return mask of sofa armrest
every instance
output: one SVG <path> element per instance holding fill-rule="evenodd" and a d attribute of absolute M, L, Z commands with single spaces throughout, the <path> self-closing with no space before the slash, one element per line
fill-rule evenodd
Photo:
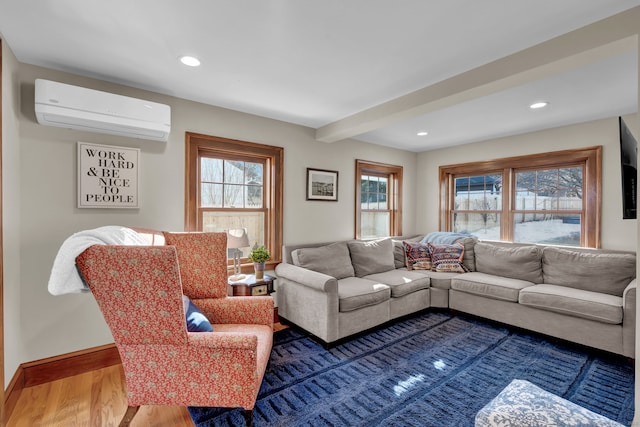
<path fill-rule="evenodd" d="M 334 277 L 321 273 L 291 264 L 285 263 L 280 263 L 275 269 L 277 277 L 289 280 L 322 292 L 337 292 L 337 281 Z"/>
<path fill-rule="evenodd" d="M 635 294 L 637 286 L 637 279 L 633 279 L 627 286 L 624 290 L 622 295 L 623 299 L 623 307 L 626 307 L 627 304 L 631 304 L 631 303 L 635 304 Z"/>
<path fill-rule="evenodd" d="M 623 292 L 623 350 L 625 355 L 631 357 L 635 358 L 635 340 L 636 318 L 636 299 L 637 279 L 633 279 L 627 286 Z"/>
<path fill-rule="evenodd" d="M 339 308 L 338 281 L 334 277 L 286 263 L 281 263 L 276 267 L 277 285 L 276 297 L 278 302 L 278 315 L 310 332 L 326 342 L 335 341 L 339 336 Z"/>

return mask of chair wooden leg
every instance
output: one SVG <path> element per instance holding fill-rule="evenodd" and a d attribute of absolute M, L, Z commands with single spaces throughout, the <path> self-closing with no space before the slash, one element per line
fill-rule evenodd
<path fill-rule="evenodd" d="M 243 412 L 246 424 L 246 427 L 252 427 L 253 425 L 253 410 L 246 410 L 246 408 Z"/>
<path fill-rule="evenodd" d="M 128 406 L 128 407 L 119 425 L 119 427 L 128 427 L 130 424 L 132 420 L 138 411 L 140 407 L 141 406 Z"/>

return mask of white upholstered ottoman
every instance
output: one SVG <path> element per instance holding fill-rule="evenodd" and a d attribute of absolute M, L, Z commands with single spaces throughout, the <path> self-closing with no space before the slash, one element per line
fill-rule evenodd
<path fill-rule="evenodd" d="M 475 427 L 540 427 L 555 426 L 559 427 L 566 426 L 577 427 L 582 426 L 624 427 L 618 423 L 546 391 L 525 380 L 515 379 L 475 415 Z"/>

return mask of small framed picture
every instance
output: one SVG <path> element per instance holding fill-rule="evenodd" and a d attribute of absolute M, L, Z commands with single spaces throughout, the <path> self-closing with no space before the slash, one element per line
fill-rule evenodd
<path fill-rule="evenodd" d="M 307 191 L 306 200 L 331 201 L 338 201 L 338 171 L 325 170 L 317 169 L 307 168 Z"/>

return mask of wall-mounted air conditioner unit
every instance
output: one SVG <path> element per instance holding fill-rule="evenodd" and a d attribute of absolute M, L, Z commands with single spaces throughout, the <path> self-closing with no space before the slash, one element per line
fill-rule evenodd
<path fill-rule="evenodd" d="M 38 123 L 49 126 L 63 127 L 73 129 L 167 142 L 171 125 L 170 121 L 171 117 L 170 106 L 148 101 L 36 78 L 35 85 L 35 111 Z"/>

